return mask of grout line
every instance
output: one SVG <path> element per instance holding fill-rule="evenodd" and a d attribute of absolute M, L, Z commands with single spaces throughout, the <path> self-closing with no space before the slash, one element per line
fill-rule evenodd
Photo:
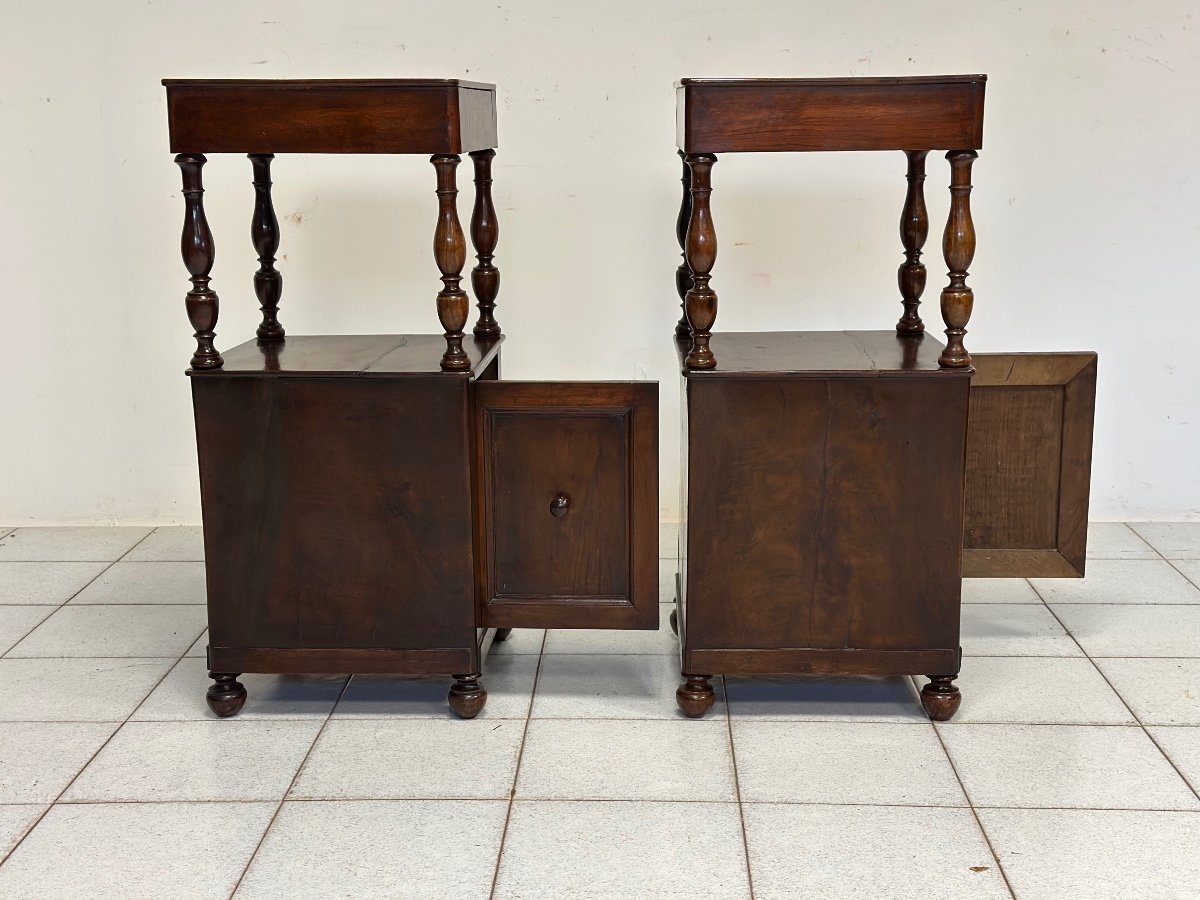
<path fill-rule="evenodd" d="M 743 842 L 743 849 L 750 895 L 750 900 L 754 900 L 754 886 L 748 846 L 749 840 L 746 828 L 744 810 L 740 789 L 740 780 L 737 767 L 736 752 L 732 731 L 731 703 L 725 676 L 721 675 L 722 690 L 725 700 L 725 712 L 727 732 L 733 770 L 735 793 Z"/>
<path fill-rule="evenodd" d="M 1059 624 L 1071 637 L 1109 687 L 1125 707 L 1146 736 L 1194 796 L 1200 801 L 1200 791 L 1185 777 L 1183 773 L 1161 746 L 1125 699 L 1112 683 L 1107 675 L 1065 625 L 1054 610 L 1048 603 L 1047 608 Z"/>
<path fill-rule="evenodd" d="M 266 839 L 291 791 L 314 749 L 325 728 L 331 720 L 334 710 L 350 684 L 351 676 L 347 676 L 337 699 L 333 703 L 294 774 L 277 805 L 273 814 L 241 872 L 228 898 L 232 898 L 236 894 L 244 878 Z"/>
<path fill-rule="evenodd" d="M 989 834 L 988 834 L 960 775 L 948 748 L 945 743 L 937 725 L 931 722 L 931 727 L 953 772 L 979 830 L 983 836 L 1008 891 L 1015 900 L 1016 894 L 1006 872 Z"/>
<path fill-rule="evenodd" d="M 545 658 L 545 647 L 549 630 L 545 628 L 529 699 L 529 705 L 525 719 L 525 723 L 520 744 L 506 811 L 506 814 L 496 858 L 489 894 L 489 898 L 494 898 L 503 854 L 505 847 L 510 820 L 528 732 L 532 718 L 532 711 L 536 697 L 542 663 Z"/>

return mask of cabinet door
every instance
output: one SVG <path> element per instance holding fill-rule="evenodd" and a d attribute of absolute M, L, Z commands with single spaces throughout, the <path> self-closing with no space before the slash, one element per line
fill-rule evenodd
<path fill-rule="evenodd" d="M 658 627 L 657 541 L 658 535 L 657 383 L 493 382 L 476 383 L 476 434 L 480 505 L 478 543 L 483 624 L 490 627 L 524 627 L 653 629 Z"/>
<path fill-rule="evenodd" d="M 972 354 L 977 374 L 972 379 L 966 451 L 965 513 L 963 577 L 1080 577 L 1084 576 L 1097 360 L 1095 353 Z"/>

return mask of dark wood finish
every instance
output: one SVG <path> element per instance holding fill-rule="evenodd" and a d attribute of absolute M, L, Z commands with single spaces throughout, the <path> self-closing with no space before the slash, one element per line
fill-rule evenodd
<path fill-rule="evenodd" d="M 487 693 L 480 683 L 480 673 L 454 674 L 455 680 L 448 692 L 448 702 L 450 707 L 461 719 L 474 719 L 482 709 L 487 699 Z"/>
<path fill-rule="evenodd" d="M 447 347 L 442 359 L 442 368 L 450 371 L 468 369 L 469 361 L 463 347 L 463 331 L 467 323 L 469 299 L 460 286 L 462 270 L 465 264 L 465 239 L 457 212 L 457 189 L 455 181 L 455 170 L 461 160 L 457 155 L 433 155 L 430 160 L 437 173 L 437 194 L 439 202 L 439 214 L 434 240 L 435 260 L 441 273 L 443 287 L 436 297 L 438 316 L 444 330 Z"/>
<path fill-rule="evenodd" d="M 210 287 L 210 274 L 214 261 L 215 250 L 213 238 L 204 210 L 202 172 L 207 159 L 202 155 L 179 154 L 175 160 L 182 173 L 182 190 L 185 200 L 185 216 L 181 242 L 182 258 L 189 273 L 192 286 L 185 298 L 187 314 L 195 333 L 196 349 L 191 360 L 192 369 L 213 369 L 221 367 L 223 361 L 214 344 L 219 308 L 219 297 Z"/>
<path fill-rule="evenodd" d="M 945 370 L 937 364 L 941 344 L 928 335 L 881 331 L 717 334 L 712 343 L 721 367 L 705 371 L 690 370 L 679 348 L 685 385 L 685 484 L 680 615 L 683 672 L 734 674 L 913 674 L 958 672 L 964 455 L 970 370 Z"/>
<path fill-rule="evenodd" d="M 338 80 L 166 80 L 171 151 L 177 153 L 389 153 L 457 154 L 497 147 L 495 85 L 455 80 L 366 79 Z"/>
<path fill-rule="evenodd" d="M 501 329 L 494 316 L 495 301 L 499 288 L 499 270 L 493 265 L 494 253 L 498 242 L 499 230 L 491 189 L 492 184 L 491 165 L 496 152 L 491 149 L 470 152 L 474 170 L 475 198 L 471 222 L 471 239 L 477 255 L 478 263 L 471 272 L 472 288 L 476 297 L 479 316 L 473 332 L 477 337 L 494 338 L 501 334 Z"/>
<path fill-rule="evenodd" d="M 677 86 L 678 112 L 677 145 L 687 153 L 944 149 L 981 149 L 985 75 L 952 76 L 884 78 L 682 80 Z"/>
<path fill-rule="evenodd" d="M 676 691 L 676 701 L 681 711 L 690 718 L 698 718 L 703 716 L 713 705 L 715 701 L 715 692 L 710 683 L 711 675 L 689 674 L 684 673 L 684 681 Z"/>
<path fill-rule="evenodd" d="M 1032 353 L 1028 354 L 977 354 L 974 358 L 975 374 L 972 382 L 966 460 L 966 497 L 963 566 L 967 577 L 1080 577 L 1084 576 L 1097 362 L 1095 353 Z"/>
<path fill-rule="evenodd" d="M 717 253 L 717 241 L 710 208 L 711 184 L 711 169 L 717 158 L 710 154 L 688 154 L 684 160 L 690 171 L 690 188 L 691 207 L 685 246 L 685 258 L 691 273 L 692 285 L 685 295 L 685 309 L 692 339 L 686 363 L 690 368 L 709 369 L 716 367 L 717 362 L 709 347 L 711 329 L 716 320 L 718 297 L 710 286 L 711 272 Z"/>
<path fill-rule="evenodd" d="M 251 240 L 257 254 L 260 266 L 254 277 L 254 286 L 263 318 L 257 330 L 258 341 L 265 343 L 283 341 L 286 332 L 278 319 L 278 306 L 282 292 L 282 275 L 275 268 L 276 256 L 280 241 L 279 226 L 273 204 L 271 192 L 272 184 L 270 170 L 274 154 L 250 154 L 254 177 L 255 202 L 251 224 Z"/>
<path fill-rule="evenodd" d="M 977 154 L 974 150 L 959 150 L 946 153 L 951 166 L 951 199 L 950 210 L 943 238 L 943 253 L 949 272 L 949 284 L 941 291 L 941 310 L 946 327 L 947 345 L 940 358 L 940 364 L 950 368 L 964 368 L 971 366 L 971 357 L 966 350 L 963 343 L 973 306 L 973 290 L 966 285 L 967 271 L 974 256 L 976 237 L 970 208 L 971 168 Z"/>
<path fill-rule="evenodd" d="M 920 696 L 922 705 L 930 719 L 937 721 L 948 721 L 957 711 L 961 703 L 961 694 L 958 688 L 953 684 L 953 676 L 935 676 L 922 688 Z"/>
<path fill-rule="evenodd" d="M 908 334 L 924 332 L 924 326 L 918 311 L 920 300 L 926 285 L 927 275 L 926 267 L 920 262 L 921 252 L 928 235 L 928 217 L 924 197 L 925 163 L 928 151 L 924 150 L 906 151 L 908 187 L 900 221 L 900 235 L 905 254 L 905 260 L 898 269 L 898 281 L 904 312 L 896 327 L 897 332 Z"/>
<path fill-rule="evenodd" d="M 324 647 L 236 647 L 208 646 L 209 665 L 251 672 L 286 674 L 332 674 L 349 673 L 372 674 L 448 674 L 475 665 L 483 654 L 471 650 L 469 633 L 462 638 L 463 646 L 456 648 L 409 649 Z"/>
<path fill-rule="evenodd" d="M 658 628 L 657 563 L 657 385 L 652 383 L 514 383 L 495 381 L 476 383 L 477 449 L 485 542 L 481 550 L 484 625 L 504 627 L 609 628 Z"/>
<path fill-rule="evenodd" d="M 379 334 L 374 335 L 291 335 L 278 344 L 260 345 L 254 341 L 245 343 L 226 352 L 220 376 L 270 376 L 280 378 L 351 375 L 372 378 L 389 378 L 401 375 L 417 378 L 478 377 L 498 358 L 503 337 L 493 340 L 468 340 L 463 344 L 470 366 L 458 372 L 448 373 L 441 370 L 441 361 L 446 345 L 443 335 L 413 335 Z M 200 378 L 206 373 L 194 373 Z"/>
<path fill-rule="evenodd" d="M 690 168 L 682 151 L 678 151 L 682 167 L 682 196 L 680 209 L 676 222 L 676 236 L 681 251 L 682 261 L 676 271 L 676 289 L 680 299 L 681 316 L 674 330 L 679 339 L 690 339 L 691 331 L 686 312 L 686 296 L 693 286 L 692 274 L 687 262 L 686 241 L 692 210 Z"/>
<path fill-rule="evenodd" d="M 239 673 L 210 672 L 209 676 L 215 683 L 208 688 L 206 695 L 206 702 L 212 712 L 219 717 L 225 718 L 234 716 L 243 708 L 247 698 L 246 688 L 237 680 Z"/>
<path fill-rule="evenodd" d="M 494 642 L 498 643 L 507 640 L 510 636 L 513 629 L 511 628 L 495 628 Z"/>

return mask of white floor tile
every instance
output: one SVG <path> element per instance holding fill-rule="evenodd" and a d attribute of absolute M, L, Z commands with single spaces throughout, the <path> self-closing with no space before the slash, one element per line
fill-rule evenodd
<path fill-rule="evenodd" d="M 671 630 L 669 619 L 673 606 L 660 604 L 659 627 L 656 631 L 607 629 L 600 630 L 586 629 L 556 629 L 548 631 L 544 651 L 548 654 L 580 654 L 671 655 L 677 657 L 680 651 L 678 639 Z"/>
<path fill-rule="evenodd" d="M 116 804 L 56 805 L 0 869 L 0 894 L 9 900 L 44 900 L 48 898 L 76 898 L 127 900 L 131 898 L 224 898 L 229 896 L 276 809 L 275 803 Z"/>
<path fill-rule="evenodd" d="M 208 630 L 206 629 L 189 649 L 185 655 L 188 658 L 197 658 L 206 659 L 207 655 L 208 634 Z"/>
<path fill-rule="evenodd" d="M 510 720 L 372 720 L 330 720 L 309 756 L 290 795 L 290 799 L 506 799 L 510 796 L 525 722 Z"/>
<path fill-rule="evenodd" d="M 0 527 L 0 538 L 3 538 L 14 530 L 16 530 L 10 526 Z"/>
<path fill-rule="evenodd" d="M 963 582 L 962 595 L 962 604 L 977 604 L 981 603 L 992 604 L 1006 603 L 1019 604 L 1041 604 L 1041 599 L 1024 578 L 964 578 Z"/>
<path fill-rule="evenodd" d="M 202 530 L 201 526 L 167 526 L 155 528 L 153 532 L 129 553 L 126 559 L 132 561 L 201 561 L 205 560 Z"/>
<path fill-rule="evenodd" d="M 1200 879 L 1200 853 L 1193 852 L 1200 844 L 1200 813 L 1099 810 L 1002 810 L 982 809 L 977 812 L 1018 898 L 1053 898 L 1057 900 L 1194 900 Z"/>
<path fill-rule="evenodd" d="M 921 707 L 917 690 L 907 676 L 768 676 L 748 677 L 728 676 L 725 681 L 730 716 L 735 720 L 756 721 L 776 721 L 910 722 L 927 723 L 928 719 Z"/>
<path fill-rule="evenodd" d="M 1195 586 L 1200 587 L 1200 560 L 1187 559 L 1189 560 L 1179 559 L 1181 560 L 1172 560 L 1172 564 L 1189 582 Z"/>
<path fill-rule="evenodd" d="M 67 659 L 9 658 L 0 660 L 0 693 L 5 699 L 0 705 L 0 721 L 120 721 L 128 717 L 173 664 L 174 659 L 101 659 L 73 658 Z"/>
<path fill-rule="evenodd" d="M 1045 606 L 1014 604 L 973 604 L 963 606 L 961 614 L 961 644 L 965 656 L 1082 656 L 1081 650 Z"/>
<path fill-rule="evenodd" d="M 42 527 L 20 528 L 0 539 L 0 561 L 116 561 L 150 533 L 151 528 L 135 527 L 85 527 Z"/>
<path fill-rule="evenodd" d="M 1022 657 L 969 657 L 964 660 L 957 683 L 964 695 L 959 712 L 947 725 L 953 726 L 972 723 L 1092 724 L 1108 725 L 1137 723 L 1128 709 L 1090 660 L 1081 658 Z"/>
<path fill-rule="evenodd" d="M 1187 522 L 1185 523 L 1131 523 L 1131 527 L 1147 542 L 1167 559 L 1200 559 L 1200 522 Z"/>
<path fill-rule="evenodd" d="M 1189 725 L 1200 726 L 1200 659 L 1099 658 L 1095 661 L 1143 725 Z"/>
<path fill-rule="evenodd" d="M 0 656 L 11 649 L 35 628 L 55 611 L 55 607 L 45 606 L 0 606 Z"/>
<path fill-rule="evenodd" d="M 0 805 L 0 862 L 2 862 L 48 807 L 48 804 L 14 804 L 10 805 Z"/>
<path fill-rule="evenodd" d="M 447 703 L 447 695 L 452 679 L 448 676 L 418 676 L 355 675 L 334 711 L 334 718 L 411 718 L 458 719 Z M 538 664 L 537 655 L 495 656 L 486 659 L 481 681 L 488 694 L 485 706 L 477 719 L 524 719 L 528 716 Z"/>
<path fill-rule="evenodd" d="M 1032 579 L 1031 583 L 1047 604 L 1075 603 L 1111 604 L 1200 604 L 1200 591 L 1168 563 L 1162 560 L 1095 560 L 1087 564 L 1087 576 L 1082 579 Z"/>
<path fill-rule="evenodd" d="M 277 898 L 281 900 L 323 900 L 330 897 L 364 898 L 409 897 L 425 900 L 486 900 L 489 896 L 507 813 L 506 801 L 313 801 L 284 803 L 235 896 L 239 898 Z"/>
<path fill-rule="evenodd" d="M 89 801 L 142 801 L 281 800 L 322 724 L 314 721 L 240 722 L 233 720 L 216 722 L 129 722 L 118 732 L 75 781 L 63 799 L 68 802 Z"/>
<path fill-rule="evenodd" d="M 0 804 L 46 803 L 54 801 L 116 729 L 119 723 L 0 723 Z"/>
<path fill-rule="evenodd" d="M 963 725 L 939 729 L 962 782 L 975 806 L 1044 808 L 1057 807 L 1169 809 L 1200 809 L 1200 803 L 1141 728 L 1044 725 Z"/>
<path fill-rule="evenodd" d="M 1087 549 L 1086 554 L 1088 559 L 1159 559 L 1159 554 L 1125 523 L 1115 522 L 1093 522 L 1088 525 Z"/>
<path fill-rule="evenodd" d="M 727 722 L 721 721 L 681 721 L 661 720 L 627 721 L 532 720 L 526 738 L 515 796 L 521 799 L 604 800 L 688 800 L 730 802 L 737 800 Z"/>
<path fill-rule="evenodd" d="M 661 655 L 632 656 L 567 654 L 547 655 L 543 659 L 532 711 L 533 718 L 634 719 L 668 719 L 683 718 L 676 705 L 675 691 L 681 682 L 679 663 L 676 657 Z M 712 683 L 718 699 L 707 716 L 723 717 L 725 713 L 721 680 L 717 677 Z"/>
<path fill-rule="evenodd" d="M 1200 793 L 1200 727 L 1152 727 L 1148 730 L 1163 751 L 1196 792 Z"/>
<path fill-rule="evenodd" d="M 1002 876 L 972 813 L 967 809 L 763 804 L 749 804 L 743 809 L 755 896 L 759 900 L 788 900 L 798 897 L 888 900 L 923 900 L 1010 897 Z"/>
<path fill-rule="evenodd" d="M 1053 610 L 1090 657 L 1119 656 L 1166 657 L 1200 657 L 1200 606 L 1133 606 L 1059 605 Z"/>
<path fill-rule="evenodd" d="M 968 803 L 931 725 L 869 723 L 773 722 L 742 722 L 732 724 L 735 758 L 743 802 L 843 803 L 885 805 L 964 806 Z"/>
<path fill-rule="evenodd" d="M 273 675 L 241 674 L 238 679 L 246 688 L 248 696 L 245 706 L 237 715 L 237 721 L 289 719 L 323 719 L 329 715 L 349 676 L 342 675 Z M 183 658 L 138 709 L 133 719 L 148 721 L 193 721 L 218 719 L 207 706 L 204 695 L 212 683 L 204 659 Z"/>
<path fill-rule="evenodd" d="M 68 600 L 104 571 L 108 563 L 88 562 L 0 562 L 0 604 L 33 605 L 58 605 Z"/>
<path fill-rule="evenodd" d="M 750 895 L 738 806 L 733 804 L 632 802 L 514 801 L 494 896 L 500 900 L 604 898 L 637 898 L 643 900 L 666 898 L 749 900 Z"/>
<path fill-rule="evenodd" d="M 204 562 L 129 562 L 122 561 L 114 564 L 70 601 L 73 605 L 96 604 L 206 604 L 205 567 Z"/>
<path fill-rule="evenodd" d="M 8 653 L 13 657 L 156 657 L 179 656 L 193 643 L 208 621 L 205 607 L 177 605 L 83 606 L 68 605 L 53 611 L 52 615 Z M 18 607 L 0 608 L 0 616 Z"/>
<path fill-rule="evenodd" d="M 541 629 L 513 629 L 510 634 L 505 640 L 498 642 L 493 642 L 487 658 L 484 663 L 486 669 L 489 660 L 496 656 L 529 655 L 536 655 L 541 653 L 544 639 L 545 631 Z"/>
<path fill-rule="evenodd" d="M 677 577 L 678 563 L 676 558 L 672 558 L 659 561 L 659 604 L 674 606 L 677 598 Z"/>

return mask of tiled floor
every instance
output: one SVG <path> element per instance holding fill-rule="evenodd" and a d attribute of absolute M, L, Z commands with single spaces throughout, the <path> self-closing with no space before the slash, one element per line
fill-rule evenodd
<path fill-rule="evenodd" d="M 217 722 L 205 707 L 203 552 L 197 528 L 0 528 L 0 859 L 0 896 L 9 897 L 700 898 L 872 897 L 1181 898 L 1200 892 L 1200 531 L 1200 524 L 1093 524 L 1088 579 L 971 581 L 964 585 L 962 707 L 954 722 L 933 726 L 919 712 L 916 680 L 897 678 L 724 679 L 709 718 L 685 721 L 672 703 L 678 667 L 665 604 L 659 633 L 516 632 L 486 661 L 487 706 L 477 721 L 458 721 L 445 708 L 446 679 L 243 676 L 251 698 L 239 718 Z M 662 596 L 670 597 L 672 564 L 665 563 Z"/>

